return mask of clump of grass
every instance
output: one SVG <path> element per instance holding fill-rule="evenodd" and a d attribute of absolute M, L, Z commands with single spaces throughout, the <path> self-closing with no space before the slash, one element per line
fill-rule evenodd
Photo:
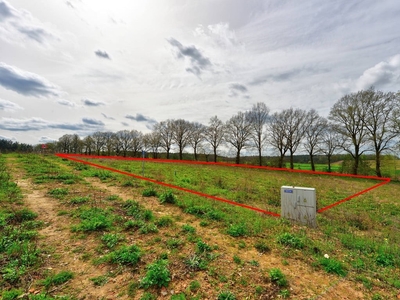
<path fill-rule="evenodd" d="M 202 255 L 196 254 L 191 254 L 185 261 L 186 266 L 192 271 L 205 270 L 207 266 L 207 261 Z"/>
<path fill-rule="evenodd" d="M 167 248 L 171 249 L 175 249 L 180 247 L 183 243 L 184 242 L 180 239 L 172 238 L 166 241 Z"/>
<path fill-rule="evenodd" d="M 105 285 L 108 281 L 108 276 L 103 275 L 101 276 L 94 277 L 89 279 L 93 282 L 94 286 L 101 286 Z"/>
<path fill-rule="evenodd" d="M 223 291 L 219 293 L 217 299 L 220 300 L 236 300 L 236 296 L 231 292 L 229 291 Z"/>
<path fill-rule="evenodd" d="M 159 196 L 159 200 L 161 204 L 166 203 L 175 204 L 177 199 L 176 200 L 176 196 L 171 192 L 173 191 L 168 191 L 163 193 Z"/>
<path fill-rule="evenodd" d="M 110 262 L 113 263 L 123 265 L 130 265 L 134 266 L 139 262 L 142 255 L 141 249 L 137 246 L 136 245 L 133 245 L 129 246 L 124 246 L 119 249 L 112 252 L 106 256 L 105 260 Z"/>
<path fill-rule="evenodd" d="M 171 279 L 171 275 L 170 272 L 168 268 L 168 260 L 166 260 L 160 259 L 151 264 L 146 267 L 147 271 L 145 277 L 141 279 L 140 284 L 140 286 L 146 289 L 153 286 L 160 287 L 167 287 Z"/>
<path fill-rule="evenodd" d="M 108 201 L 114 201 L 119 199 L 121 198 L 117 195 L 109 195 L 111 196 L 107 196 L 106 199 Z"/>
<path fill-rule="evenodd" d="M 270 279 L 270 280 L 278 286 L 280 287 L 284 287 L 288 286 L 288 282 L 285 275 L 282 272 L 279 268 L 274 268 L 269 271 Z"/>
<path fill-rule="evenodd" d="M 82 231 L 87 232 L 94 231 L 107 230 L 111 228 L 113 221 L 113 216 L 109 212 L 99 208 L 91 208 L 82 211 L 79 216 L 82 222 L 73 228 L 74 231 Z"/>
<path fill-rule="evenodd" d="M 52 286 L 58 286 L 65 283 L 74 277 L 73 273 L 69 271 L 61 271 L 61 272 L 54 275 L 49 276 L 44 279 L 41 283 L 46 289 L 47 290 Z"/>
<path fill-rule="evenodd" d="M 267 245 L 265 241 L 261 240 L 260 240 L 256 242 L 254 246 L 256 250 L 260 253 L 267 253 L 271 251 L 270 247 Z"/>
<path fill-rule="evenodd" d="M 82 204 L 87 202 L 91 199 L 90 198 L 89 196 L 78 196 L 76 197 L 72 197 L 74 198 L 70 199 L 69 203 L 74 204 Z"/>
<path fill-rule="evenodd" d="M 277 237 L 277 242 L 280 244 L 296 249 L 303 249 L 305 245 L 303 239 L 293 234 L 289 233 L 283 233 Z"/>
<path fill-rule="evenodd" d="M 169 216 L 163 216 L 160 218 L 155 222 L 158 227 L 167 227 L 171 226 L 174 222 L 174 220 Z"/>
<path fill-rule="evenodd" d="M 117 244 L 125 239 L 123 235 L 119 234 L 107 233 L 101 237 L 101 240 L 106 247 L 110 249 L 113 249 Z"/>
<path fill-rule="evenodd" d="M 194 234 L 196 231 L 196 229 L 192 226 L 187 224 L 183 224 L 185 225 L 182 225 L 182 231 L 188 233 Z"/>
<path fill-rule="evenodd" d="M 68 195 L 69 191 L 67 188 L 56 188 L 49 191 L 48 194 L 54 197 L 54 198 L 61 199 L 65 196 Z"/>
<path fill-rule="evenodd" d="M 145 189 L 142 193 L 142 196 L 147 197 L 157 197 L 157 193 L 155 189 L 154 191 L 154 188 L 149 188 Z"/>
<path fill-rule="evenodd" d="M 346 276 L 347 273 L 345 269 L 344 268 L 343 264 L 339 261 L 332 258 L 327 258 L 323 257 L 319 259 L 319 263 L 324 269 L 327 273 L 331 273 L 336 274 L 343 277 Z"/>
<path fill-rule="evenodd" d="M 189 286 L 189 290 L 193 292 L 197 291 L 201 286 L 199 282 L 197 280 L 193 280 L 195 281 L 190 282 Z"/>
<path fill-rule="evenodd" d="M 239 237 L 248 235 L 249 232 L 246 225 L 243 223 L 239 223 L 237 224 L 232 224 L 228 227 L 227 232 L 230 235 L 234 237 Z"/>

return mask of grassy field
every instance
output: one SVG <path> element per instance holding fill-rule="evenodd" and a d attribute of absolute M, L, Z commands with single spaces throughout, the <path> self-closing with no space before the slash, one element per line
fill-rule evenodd
<path fill-rule="evenodd" d="M 0 287 L 4 299 L 14 299 L 27 293 L 31 299 L 52 299 L 59 296 L 65 299 L 82 299 L 80 293 L 86 272 L 76 272 L 72 267 L 73 261 L 63 266 L 63 259 L 78 254 L 78 263 L 106 270 L 87 279 L 86 293 L 114 289 L 119 290 L 115 298 L 152 299 L 253 299 L 277 297 L 299 299 L 340 299 L 328 293 L 340 292 L 340 285 L 347 287 L 342 295 L 361 293 L 361 299 L 394 299 L 400 288 L 400 202 L 396 195 L 400 195 L 400 183 L 390 183 L 318 215 L 318 227 L 313 229 L 291 223 L 287 221 L 182 192 L 169 189 L 144 181 L 51 156 L 19 155 L 1 155 L 0 160 L 0 225 L 1 229 L 0 238 Z M 280 210 L 280 186 L 287 185 L 313 187 L 317 188 L 318 206 L 323 207 L 375 184 L 372 180 L 346 178 L 212 166 L 146 163 L 143 176 L 276 212 Z M 43 222 L 41 212 L 33 212 L 34 206 L 28 207 L 17 183 L 25 180 L 31 182 L 34 191 L 43 193 L 56 208 L 57 213 L 52 222 L 59 219 L 62 226 L 58 234 L 60 239 L 67 239 L 60 234 L 65 231 L 74 242 L 60 253 L 57 247 L 51 247 L 43 230 L 48 230 L 49 222 Z M 141 162 L 91 160 L 91 161 L 142 176 L 143 166 Z M 329 289 L 333 281 L 337 285 L 334 290 Z M 44 268 L 52 262 L 53 269 Z"/>

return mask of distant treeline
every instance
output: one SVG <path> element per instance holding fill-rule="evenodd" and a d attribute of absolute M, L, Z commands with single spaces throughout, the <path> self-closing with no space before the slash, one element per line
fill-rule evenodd
<path fill-rule="evenodd" d="M 2 153 L 15 152 L 19 152 L 24 153 L 31 152 L 35 149 L 34 148 L 32 145 L 23 143 L 20 143 L 16 141 L 13 141 L 5 139 L 0 139 L 0 152 Z"/>

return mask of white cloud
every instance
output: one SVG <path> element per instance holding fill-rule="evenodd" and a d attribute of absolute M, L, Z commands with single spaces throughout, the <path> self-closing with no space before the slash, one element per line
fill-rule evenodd
<path fill-rule="evenodd" d="M 14 111 L 19 109 L 23 109 L 22 107 L 15 103 L 7 100 L 4 100 L 0 98 L 0 112 L 1 110 L 8 111 Z"/>

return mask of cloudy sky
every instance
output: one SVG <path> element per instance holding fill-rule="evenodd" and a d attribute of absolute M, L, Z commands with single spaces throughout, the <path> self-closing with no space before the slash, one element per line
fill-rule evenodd
<path fill-rule="evenodd" d="M 116 131 L 126 129 L 135 129 L 145 132 L 150 131 L 154 123 L 171 118 L 182 118 L 207 124 L 210 117 L 216 115 L 224 121 L 239 111 L 245 111 L 258 102 L 265 102 L 272 112 L 292 107 L 305 109 L 316 108 L 321 115 L 327 116 L 332 105 L 343 95 L 372 86 L 382 90 L 400 91 L 400 4 L 398 0 L 336 0 L 332 1 L 310 0 L 116 0 L 0 0 L 0 137 L 33 144 L 56 140 L 64 134 L 78 133 L 82 137 L 97 131 Z"/>

